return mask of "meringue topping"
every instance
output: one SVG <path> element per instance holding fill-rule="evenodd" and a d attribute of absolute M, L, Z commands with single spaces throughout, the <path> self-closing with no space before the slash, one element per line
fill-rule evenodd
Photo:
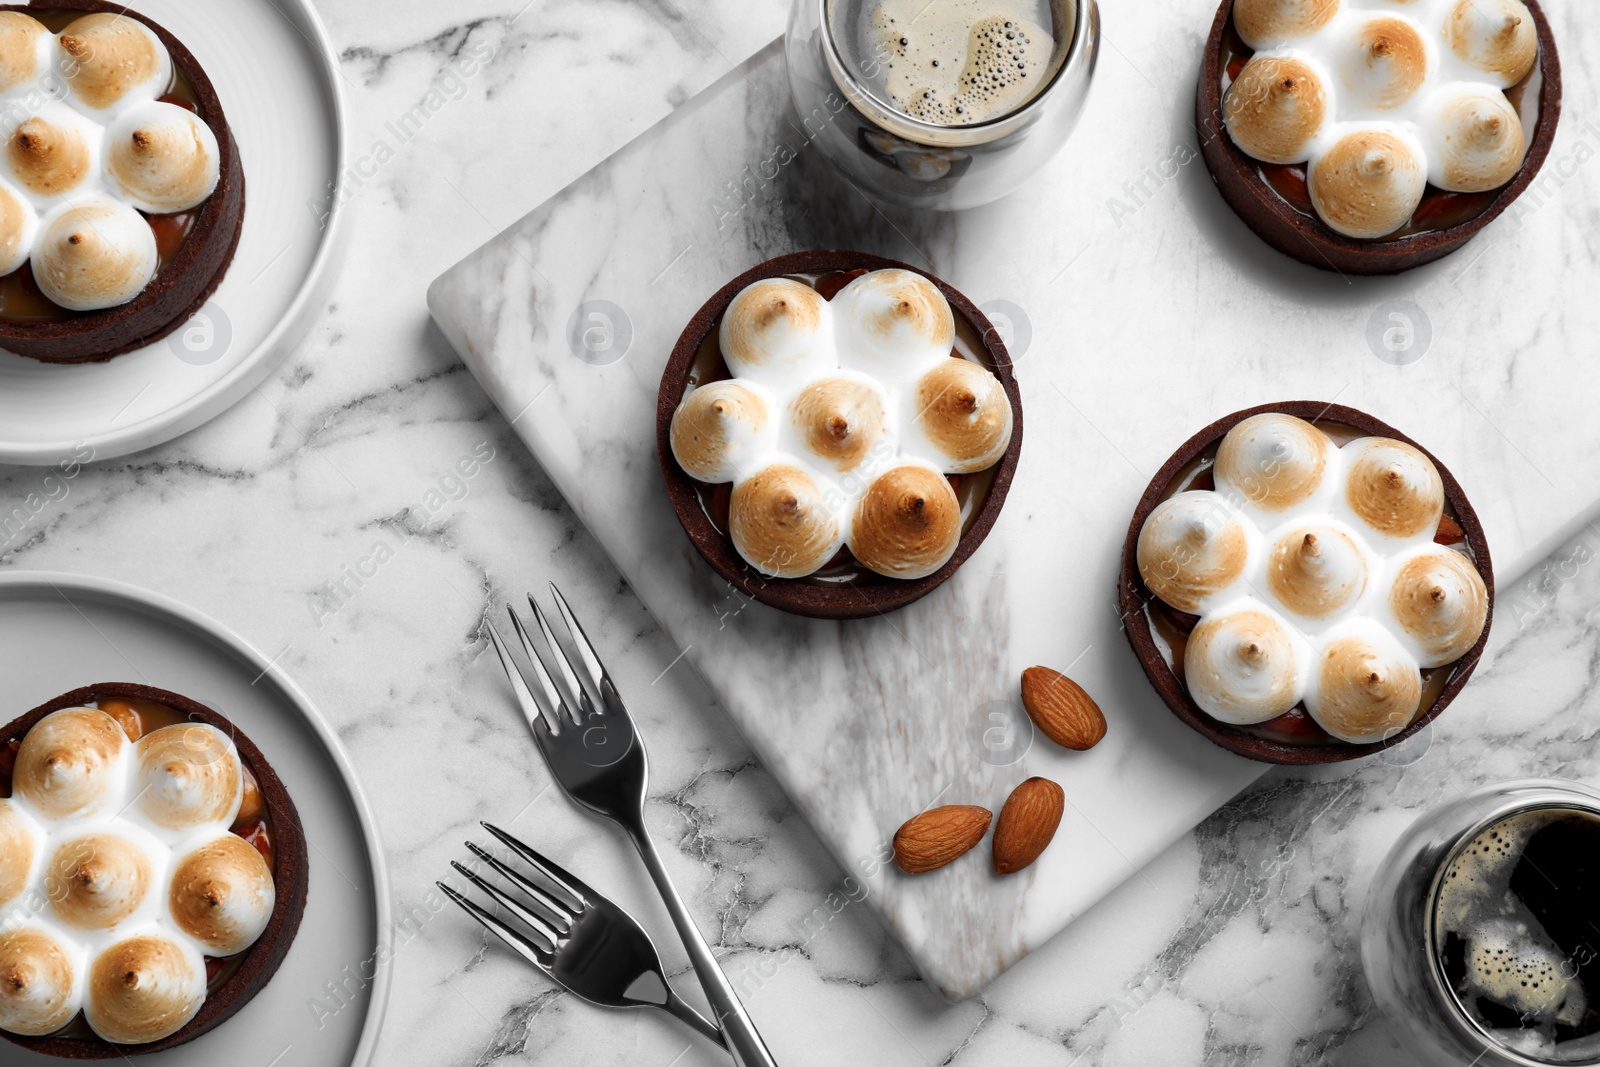
<path fill-rule="evenodd" d="M 141 849 L 126 838 L 113 833 L 103 832 L 84 835 L 61 844 L 53 854 L 46 869 L 45 888 L 55 914 L 67 926 L 84 930 L 107 930 L 132 915 L 147 898 L 152 878 L 150 860 Z"/>
<path fill-rule="evenodd" d="M 1013 410 L 1002 384 L 986 367 L 965 359 L 943 359 L 919 379 L 914 395 L 918 426 L 934 447 L 949 460 L 944 469 L 951 473 L 965 473 L 986 469 L 1000 460 L 1011 442 Z"/>
<path fill-rule="evenodd" d="M 1444 490 L 1439 473 L 1427 456 L 1411 445 L 1386 438 L 1369 437 L 1356 440 L 1346 447 L 1348 462 L 1346 501 L 1358 517 L 1379 532 L 1397 538 L 1413 537 L 1436 530 L 1443 510 Z"/>
<path fill-rule="evenodd" d="M 121 14 L 101 12 L 85 15 L 73 21 L 62 32 L 59 39 L 63 57 L 62 70 L 72 91 L 89 109 L 108 110 L 130 96 L 154 99 L 171 79 L 171 60 L 166 48 L 154 32 L 138 20 Z"/>
<path fill-rule="evenodd" d="M 32 209 L 16 192 L 6 185 L 0 183 L 0 276 L 6 275 L 19 268 L 29 258 L 38 224 L 37 218 Z"/>
<path fill-rule="evenodd" d="M 1347 533 L 1333 526 L 1318 524 L 1295 529 L 1280 538 L 1271 550 L 1266 566 L 1266 582 L 1273 595 L 1293 614 L 1320 619 L 1336 614 L 1356 602 L 1366 588 L 1368 565 L 1356 543 Z"/>
<path fill-rule="evenodd" d="M 8 91 L 39 76 L 41 64 L 41 42 L 50 37 L 50 30 L 27 14 L 16 11 L 2 11 L 0 15 L 0 92 Z"/>
<path fill-rule="evenodd" d="M 1281 164 L 1304 162 L 1328 114 L 1328 96 L 1321 77 L 1307 61 L 1293 57 L 1255 55 L 1246 64 L 1224 98 L 1224 119 L 1231 137 L 1240 148 L 1256 159 Z"/>
<path fill-rule="evenodd" d="M 152 101 L 127 110 L 107 129 L 106 170 L 134 206 L 153 215 L 185 211 L 205 201 L 215 189 L 220 175 L 220 152 L 212 129 L 193 112 L 171 103 Z"/>
<path fill-rule="evenodd" d="M 130 742 L 120 726 L 108 714 L 93 708 L 67 708 L 43 717 L 27 732 L 20 745 L 13 774 L 13 791 L 49 820 L 91 814 L 103 808 L 120 785 L 119 765 Z"/>
<path fill-rule="evenodd" d="M 1523 164 L 1527 145 L 1519 114 L 1502 92 L 1480 86 L 1459 86 L 1445 93 L 1434 117 L 1430 155 L 1430 180 L 1440 188 L 1456 192 L 1480 192 L 1495 189 L 1511 181 Z"/>
<path fill-rule="evenodd" d="M 891 468 L 875 479 L 856 506 L 850 541 L 852 551 L 863 565 L 878 573 L 901 579 L 916 579 L 934 573 L 954 555 L 961 533 L 960 505 L 947 479 L 930 466 L 908 463 Z"/>
<path fill-rule="evenodd" d="M 98 199 L 62 211 L 44 226 L 32 258 L 34 276 L 44 294 L 59 306 L 84 311 L 123 305 L 138 295 L 154 277 L 158 264 L 157 248 L 152 229 L 132 207 L 117 201 Z"/>
<path fill-rule="evenodd" d="M 235 834 L 226 833 L 186 854 L 177 864 L 171 881 L 169 905 L 176 924 L 185 932 L 203 944 L 212 956 L 229 956 L 244 951 L 260 937 L 269 922 L 275 903 L 275 888 L 272 874 L 261 852 Z"/>
<path fill-rule="evenodd" d="M 1371 127 L 1357 128 L 1343 136 L 1309 168 L 1308 189 L 1318 216 L 1332 229 L 1348 237 L 1371 240 L 1387 236 L 1407 223 L 1422 200 L 1427 178 L 1423 154 L 1410 136 L 1401 133 L 1398 128 Z"/>
<path fill-rule="evenodd" d="M 1234 0 L 1233 15 L 1235 26 L 1241 36 L 1252 48 L 1260 49 L 1272 43 L 1311 35 L 1327 25 L 1340 10 L 1339 0 Z"/>
<path fill-rule="evenodd" d="M 1195 627 L 1188 639 L 1184 660 L 1184 679 L 1195 702 L 1211 716 L 1229 724 L 1245 725 L 1263 722 L 1285 713 L 1297 703 L 1297 669 L 1293 642 L 1281 621 L 1262 611 L 1246 609 L 1208 617 Z"/>
<path fill-rule="evenodd" d="M 1137 561 L 1141 576 L 1152 593 L 1171 606 L 1185 612 L 1198 613 L 1204 600 L 1235 582 L 1244 572 L 1250 545 L 1244 524 L 1214 492 L 1183 492 L 1157 505 L 1143 525 L 1137 543 Z"/>
<path fill-rule="evenodd" d="M 1318 660 L 1317 683 L 1306 696 L 1307 711 L 1331 736 L 1356 744 L 1379 742 L 1402 732 L 1415 719 L 1421 701 L 1422 681 L 1417 663 L 1384 628 L 1368 621 L 1325 645 Z"/>
<path fill-rule="evenodd" d="M 33 865 L 38 853 L 41 834 L 32 824 L 31 819 L 9 799 L 0 799 L 0 907 L 4 907 L 22 894 L 28 885 Z"/>
<path fill-rule="evenodd" d="M 243 783 L 242 770 L 233 741 L 212 725 L 197 723 L 168 725 L 143 736 L 135 747 L 137 759 L 134 787 L 138 792 L 136 803 L 140 812 L 158 826 L 171 830 L 183 830 L 207 822 L 232 823 L 242 801 Z"/>
<path fill-rule="evenodd" d="M 90 965 L 84 1014 L 90 1026 L 101 1038 L 114 1043 L 133 1044 L 154 1042 L 177 1032 L 195 1016 L 206 996 L 205 970 L 199 953 L 165 936 L 153 933 L 126 938 L 105 950 Z"/>
<path fill-rule="evenodd" d="M 794 463 L 781 461 L 771 464 L 734 487 L 730 498 L 729 535 L 741 556 L 761 573 L 776 577 L 803 577 L 819 569 L 836 554 L 844 541 L 839 521 L 827 503 L 822 487 L 809 471 Z"/>
<path fill-rule="evenodd" d="M 950 306 L 936 285 L 921 274 L 899 268 L 868 272 L 847 284 L 831 301 L 840 320 L 841 340 L 849 339 L 841 354 L 844 364 L 872 373 L 910 369 L 931 356 L 948 356 L 954 343 L 954 319 Z"/>
<path fill-rule="evenodd" d="M 832 312 L 820 293 L 801 281 L 783 277 L 758 280 L 737 294 L 722 317 L 719 340 L 724 358 L 734 376 L 758 378 L 831 366 L 833 357 L 829 347 L 828 320 Z"/>
<path fill-rule="evenodd" d="M 738 380 L 723 380 L 696 387 L 683 400 L 673 416 L 670 431 L 671 450 L 680 466 L 693 478 L 712 484 L 732 481 L 777 443 L 777 427 L 770 400 L 761 388 Z"/>
<path fill-rule="evenodd" d="M 79 1010 L 76 970 L 65 946 L 39 928 L 26 926 L 0 932 L 0 1030 L 24 1036 L 44 1036 L 59 1030 L 74 1018 Z"/>
<path fill-rule="evenodd" d="M 1429 65 L 1427 47 L 1420 32 L 1413 23 L 1401 17 L 1381 16 L 1364 22 L 1346 49 L 1339 66 L 1343 86 L 1357 100 L 1369 107 L 1381 110 L 1393 109 L 1413 97 L 1427 76 Z"/>
<path fill-rule="evenodd" d="M 91 140 L 95 131 L 69 108 L 55 103 L 26 119 L 17 126 L 7 141 L 7 161 L 12 175 L 21 186 L 41 197 L 55 197 L 74 190 L 84 183 L 94 169 Z"/>
<path fill-rule="evenodd" d="M 1491 80 L 1503 89 L 1519 83 L 1531 70 L 1538 57 L 1539 44 L 1536 26 L 1531 13 L 1520 0 L 1459 0 L 1449 12 L 1444 29 L 1444 38 L 1454 53 L 1473 68 L 1491 76 Z"/>
<path fill-rule="evenodd" d="M 849 471 L 858 467 L 885 430 L 885 404 L 882 389 L 866 379 L 838 376 L 815 380 L 804 387 L 790 404 L 789 412 L 795 431 L 810 450 L 840 471 Z"/>
<path fill-rule="evenodd" d="M 1213 472 L 1218 486 L 1264 512 L 1281 512 L 1307 501 L 1322 483 L 1334 445 L 1329 437 L 1310 423 L 1293 416 L 1276 413 L 1265 413 L 1246 418 L 1231 429 L 1219 444 Z"/>
<path fill-rule="evenodd" d="M 1488 590 L 1476 567 L 1463 554 L 1444 547 L 1431 546 L 1401 564 L 1387 603 L 1398 625 L 1420 646 L 1422 667 L 1436 667 L 1451 663 L 1465 655 L 1479 639 L 1487 620 Z"/>

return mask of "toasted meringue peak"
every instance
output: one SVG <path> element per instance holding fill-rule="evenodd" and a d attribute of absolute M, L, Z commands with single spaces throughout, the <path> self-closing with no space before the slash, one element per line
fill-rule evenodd
<path fill-rule="evenodd" d="M 1311 145 L 1323 127 L 1329 111 L 1328 95 L 1321 77 L 1311 65 L 1300 58 L 1257 55 L 1249 60 L 1229 88 L 1224 101 L 1224 119 L 1232 140 L 1251 157 L 1267 162 L 1282 164 L 1300 163 L 1308 157 Z"/>
<path fill-rule="evenodd" d="M 28 259 L 38 227 L 38 220 L 32 208 L 20 195 L 7 185 L 0 184 L 0 277 L 17 269 Z"/>
<path fill-rule="evenodd" d="M 26 119 L 15 128 L 7 142 L 7 161 L 11 174 L 21 186 L 42 198 L 52 198 L 72 191 L 82 185 L 95 168 L 91 146 L 99 132 L 69 108 L 55 104 Z"/>
<path fill-rule="evenodd" d="M 1297 702 L 1297 670 L 1293 643 L 1282 621 L 1262 611 L 1245 609 L 1207 617 L 1190 634 L 1184 656 L 1185 682 L 1193 699 L 1208 714 L 1225 723 L 1245 725 L 1263 722 L 1289 711 Z"/>
<path fill-rule="evenodd" d="M 43 226 L 32 260 L 34 275 L 42 291 L 52 301 L 71 310 L 94 310 L 123 305 L 143 291 L 157 271 L 158 254 L 153 232 L 141 215 L 125 203 L 99 198 L 66 209 Z"/>
<path fill-rule="evenodd" d="M 1429 67 L 1428 49 L 1421 33 L 1413 23 L 1403 17 L 1379 16 L 1368 20 L 1360 26 L 1340 57 L 1338 66 L 1343 86 L 1359 102 L 1369 107 L 1382 110 L 1395 108 L 1414 96 L 1425 80 Z"/>
<path fill-rule="evenodd" d="M 215 134 L 199 116 L 181 106 L 153 100 L 128 109 L 109 125 L 106 136 L 106 167 L 110 176 L 135 207 L 154 215 L 188 210 L 206 200 L 216 188 L 220 172 L 220 154 Z"/>
<path fill-rule="evenodd" d="M 73 93 L 89 108 L 104 111 L 130 99 L 155 99 L 171 79 L 171 60 L 166 48 L 154 32 L 137 19 L 122 14 L 103 12 L 85 15 L 73 21 L 62 31 L 59 40 L 63 56 L 63 72 Z"/>
<path fill-rule="evenodd" d="M 1273 42 L 1308 36 L 1323 28 L 1340 9 L 1340 0 L 1236 0 L 1233 9 L 1234 24 L 1240 35 L 1252 48 L 1260 49 Z"/>
<path fill-rule="evenodd" d="M 51 935 L 35 927 L 25 926 L 0 932 L 0 1030 L 23 1036 L 44 1036 L 62 1028 L 77 1015 L 79 1008 L 76 970 L 66 948 Z"/>
<path fill-rule="evenodd" d="M 1382 741 L 1403 731 L 1416 718 L 1422 694 L 1422 680 L 1417 663 L 1381 625 L 1368 622 L 1328 642 L 1319 654 L 1316 683 L 1306 701 L 1308 711 L 1327 732 L 1344 741 L 1360 744 Z"/>
<path fill-rule="evenodd" d="M 1427 456 L 1411 445 L 1387 438 L 1368 437 L 1359 439 L 1346 446 L 1347 464 L 1346 501 L 1357 516 L 1380 533 L 1400 539 L 1436 531 L 1443 510 L 1444 490 L 1439 473 Z"/>
<path fill-rule="evenodd" d="M 964 359 L 947 358 L 939 361 L 918 380 L 913 397 L 918 427 L 945 461 L 942 468 L 951 473 L 967 473 L 986 469 L 999 461 L 1010 444 L 1014 417 L 1009 399 L 998 378 L 983 365 Z"/>
<path fill-rule="evenodd" d="M 27 886 L 34 862 L 39 851 L 41 835 L 29 818 L 10 799 L 0 799 L 0 907 L 4 907 L 23 893 Z"/>
<path fill-rule="evenodd" d="M 25 13 L 14 11 L 0 12 L 0 92 L 5 92 L 25 83 L 31 82 L 40 74 L 40 43 L 51 35 L 44 25 Z"/>
<path fill-rule="evenodd" d="M 197 722 L 167 726 L 144 735 L 136 745 L 137 765 L 133 787 L 137 794 L 137 808 L 153 823 L 169 830 L 182 830 L 207 822 L 231 823 L 242 801 L 243 781 L 242 769 L 234 742 L 215 727 Z"/>
<path fill-rule="evenodd" d="M 1249 554 L 1249 540 L 1242 521 L 1215 492 L 1183 492 L 1163 502 L 1153 510 L 1140 531 L 1136 552 L 1140 573 L 1152 593 L 1171 606 L 1185 612 L 1198 613 L 1204 600 L 1233 583 L 1243 574 Z"/>
<path fill-rule="evenodd" d="M 1394 129 L 1359 128 L 1342 136 L 1329 151 L 1313 163 L 1308 174 L 1308 191 L 1319 217 L 1334 231 L 1356 239 L 1378 239 L 1396 231 L 1409 220 L 1422 200 L 1427 178 L 1422 151 L 1411 139 Z"/>
<path fill-rule="evenodd" d="M 1326 618 L 1348 607 L 1359 599 L 1366 587 L 1368 572 L 1367 562 L 1353 539 L 1341 529 L 1326 525 L 1311 525 L 1294 529 L 1280 538 L 1272 548 L 1266 564 L 1266 582 L 1273 595 L 1292 613 L 1311 618 Z"/>
<path fill-rule="evenodd" d="M 729 535 L 742 557 L 764 575 L 788 578 L 801 577 L 817 571 L 837 553 L 843 542 L 839 520 L 829 506 L 823 489 L 810 472 L 794 463 L 778 461 L 735 485 L 730 498 Z"/>
<path fill-rule="evenodd" d="M 275 888 L 272 874 L 260 851 L 241 838 L 228 832 L 188 853 L 176 864 L 169 892 L 170 911 L 179 928 L 205 945 L 211 956 L 229 956 L 243 951 L 259 938 L 269 922 L 275 902 Z"/>
<path fill-rule="evenodd" d="M 1461 84 L 1444 91 L 1428 130 L 1432 140 L 1430 155 L 1430 180 L 1440 188 L 1456 192 L 1481 192 L 1499 188 L 1513 179 L 1522 166 L 1527 146 L 1520 116 L 1502 91 L 1479 85 Z"/>
<path fill-rule="evenodd" d="M 932 467 L 909 463 L 893 467 L 876 478 L 856 506 L 850 542 L 852 551 L 863 565 L 878 573 L 899 579 L 916 579 L 934 573 L 954 555 L 961 536 L 960 504 L 946 478 Z"/>
<path fill-rule="evenodd" d="M 87 1022 L 100 1037 L 117 1044 L 144 1044 L 162 1039 L 178 1031 L 195 1016 L 206 996 L 205 970 L 199 953 L 161 935 L 152 933 L 130 937 L 107 948 L 90 965 L 84 1011 Z"/>
<path fill-rule="evenodd" d="M 1531 71 L 1539 55 L 1538 31 L 1530 10 L 1519 0 L 1458 0 L 1448 14 L 1444 27 L 1444 38 L 1454 53 L 1472 67 L 1489 75 L 1500 88 L 1508 88 L 1518 83 Z"/>
<path fill-rule="evenodd" d="M 85 930 L 106 930 L 132 915 L 144 901 L 149 892 L 152 876 L 150 860 L 144 851 L 124 836 L 109 832 L 97 832 L 77 837 L 58 846 L 49 861 L 45 874 L 45 888 L 57 918 L 68 926 Z"/>
<path fill-rule="evenodd" d="M 1471 649 L 1482 633 L 1488 614 L 1488 591 L 1475 565 L 1463 553 L 1432 545 L 1401 564 L 1389 596 L 1389 608 L 1397 623 L 1420 646 L 1422 667 L 1439 667 L 1459 659 Z"/>
<path fill-rule="evenodd" d="M 734 376 L 756 378 L 783 377 L 831 367 L 834 358 L 829 345 L 828 321 L 831 311 L 819 292 L 800 281 L 780 277 L 758 280 L 737 294 L 722 317 L 719 339 L 723 356 Z"/>
<path fill-rule="evenodd" d="M 42 718 L 25 735 L 18 751 L 13 778 L 13 790 L 49 820 L 91 814 L 105 806 L 120 787 L 119 764 L 129 743 L 126 735 L 113 718 L 96 708 L 62 709 Z"/>
<path fill-rule="evenodd" d="M 1331 439 L 1313 424 L 1292 416 L 1276 413 L 1261 413 L 1235 424 L 1219 445 L 1213 470 L 1218 487 L 1263 511 L 1282 512 L 1309 499 L 1322 483 L 1334 447 Z"/>
<path fill-rule="evenodd" d="M 886 413 L 882 389 L 864 378 L 834 376 L 816 380 L 805 386 L 790 403 L 789 414 L 796 434 L 811 452 L 840 472 L 857 468 L 884 432 Z"/>
<path fill-rule="evenodd" d="M 954 318 L 949 304 L 936 285 L 922 275 L 904 269 L 882 269 L 858 277 L 845 286 L 831 302 L 840 322 L 842 363 L 878 374 L 900 370 L 914 370 L 925 360 L 950 354 L 954 341 Z"/>
<path fill-rule="evenodd" d="M 696 387 L 686 395 L 673 415 L 670 431 L 671 448 L 679 465 L 692 477 L 705 483 L 732 482 L 750 463 L 777 443 L 777 425 L 770 400 L 760 388 L 739 380 L 723 380 Z"/>

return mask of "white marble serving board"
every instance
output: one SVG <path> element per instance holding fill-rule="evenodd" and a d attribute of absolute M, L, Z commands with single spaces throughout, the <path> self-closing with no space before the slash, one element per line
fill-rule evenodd
<path fill-rule="evenodd" d="M 788 111 L 781 43 L 776 42 L 440 277 L 428 292 L 434 319 L 635 589 L 684 651 L 682 661 L 701 671 L 762 760 L 781 781 L 934 986 L 949 999 L 968 997 L 1124 881 L 1264 769 L 1210 746 L 1169 714 L 1145 681 L 1118 627 L 1114 575 L 1130 512 L 1152 473 L 1191 432 L 1228 411 L 1271 400 L 1320 399 L 1361 407 L 1427 443 L 1459 476 L 1483 517 L 1502 577 L 1518 574 L 1600 494 L 1600 424 L 1590 408 L 1600 370 L 1585 354 L 1600 325 L 1596 264 L 1576 234 L 1598 177 L 1581 166 L 1533 212 L 1500 221 L 1459 256 L 1396 279 L 1353 279 L 1307 269 L 1265 248 L 1224 207 L 1195 152 L 1190 100 L 1127 91 L 1140 80 L 1115 71 L 1064 152 L 1018 195 L 961 216 L 884 213 L 831 174 Z M 686 320 L 725 280 L 772 255 L 811 247 L 852 247 L 906 260 L 939 274 L 1004 321 L 1022 387 L 1027 431 L 1020 469 L 1005 511 L 984 547 L 938 592 L 892 616 L 842 624 L 803 620 L 745 601 L 704 565 L 678 526 L 660 481 L 653 436 L 657 380 Z M 1028 872 L 997 880 L 983 854 L 915 879 L 884 865 L 888 837 L 903 819 L 937 801 L 1000 805 L 1013 784 L 1034 773 L 1060 781 L 1070 804 L 1056 842 Z M 995 711 L 1016 715 L 1019 671 L 1037 662 L 1070 671 L 1105 707 L 1111 732 L 1092 753 L 1066 753 L 1040 737 L 1011 765 L 984 762 L 982 735 Z M 1106 63 L 1195 65 L 1199 36 L 1189 33 Z M 1407 314 L 1428 351 L 1411 362 L 1381 345 L 1392 312 Z M 1566 159 L 1589 133 L 1563 129 L 1551 164 Z M 588 328 L 591 350 L 571 340 Z"/>

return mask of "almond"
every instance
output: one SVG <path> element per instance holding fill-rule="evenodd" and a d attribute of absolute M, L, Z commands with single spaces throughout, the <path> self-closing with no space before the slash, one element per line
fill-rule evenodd
<path fill-rule="evenodd" d="M 923 812 L 904 823 L 894 835 L 893 848 L 898 866 L 907 873 L 924 873 L 945 866 L 977 845 L 987 831 L 993 816 L 986 808 L 968 805 L 946 805 Z"/>
<path fill-rule="evenodd" d="M 1003 807 L 997 823 L 993 843 L 993 858 L 995 873 L 1002 875 L 1014 873 L 1030 866 L 1051 842 L 1063 815 L 1065 799 L 1063 789 L 1052 780 L 1034 776 L 1020 784 L 1012 793 Z"/>
<path fill-rule="evenodd" d="M 1457 521 L 1448 515 L 1442 515 L 1433 540 L 1437 543 L 1443 545 L 1452 545 L 1462 543 L 1465 539 L 1465 534 Z"/>
<path fill-rule="evenodd" d="M 1090 749 L 1105 736 L 1107 728 L 1105 717 L 1096 703 L 1080 685 L 1061 673 L 1045 667 L 1035 666 L 1023 671 L 1021 682 L 1021 692 L 1023 705 L 1033 723 L 1051 740 L 1066 748 L 1080 751 Z"/>

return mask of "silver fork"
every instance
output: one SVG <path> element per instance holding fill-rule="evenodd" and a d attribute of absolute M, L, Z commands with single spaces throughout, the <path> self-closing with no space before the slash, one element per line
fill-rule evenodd
<path fill-rule="evenodd" d="M 515 610 L 507 610 L 534 677 L 532 689 L 493 625 L 488 628 L 514 692 L 552 775 L 574 801 L 620 825 L 633 841 L 668 910 L 721 1029 L 723 1043 L 739 1067 L 776 1067 L 776 1063 L 674 886 L 643 822 L 648 772 L 647 757 L 628 712 L 609 675 L 563 596 L 552 582 L 551 591 L 577 654 L 577 661 L 594 694 L 579 681 L 577 671 L 532 595 L 527 599 L 561 681 L 554 678 Z"/>
<path fill-rule="evenodd" d="M 452 861 L 453 868 L 517 919 L 528 933 L 494 915 L 443 881 L 435 884 L 490 932 L 557 983 L 590 1003 L 613 1007 L 649 1006 L 668 1011 L 720 1046 L 722 1038 L 717 1028 L 682 1000 L 668 984 L 655 949 L 647 933 L 630 914 L 509 833 L 485 822 L 482 827 L 550 882 L 554 891 L 546 890 L 475 843 L 466 841 L 466 847 L 515 890 L 508 892 L 462 864 Z"/>

